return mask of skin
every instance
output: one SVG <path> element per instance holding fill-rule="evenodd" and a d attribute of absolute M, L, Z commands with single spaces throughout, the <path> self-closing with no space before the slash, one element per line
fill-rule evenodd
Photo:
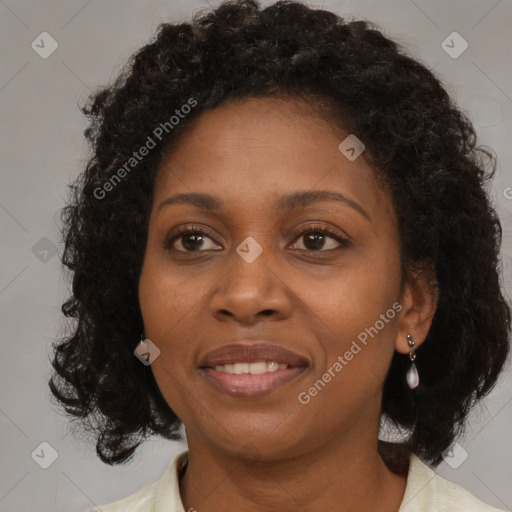
<path fill-rule="evenodd" d="M 185 511 L 192 507 L 201 512 L 232 510 L 256 511 L 337 510 L 391 512 L 399 509 L 406 486 L 406 477 L 395 474 L 386 465 L 377 450 L 383 384 L 395 350 L 408 355 L 407 333 L 411 333 L 418 348 L 428 333 L 436 305 L 436 293 L 422 281 L 401 286 L 398 227 L 390 196 L 377 182 L 363 155 L 351 162 L 337 148 L 349 133 L 333 122 L 322 119 L 311 106 L 297 99 L 272 97 L 237 100 L 203 113 L 162 162 L 157 174 L 145 256 L 138 290 L 146 334 L 162 351 L 151 367 L 165 400 L 185 424 L 190 459 L 179 488 Z M 265 396 L 247 399 L 231 397 L 213 388 L 198 369 L 199 358 L 217 347 L 243 339 L 264 339 L 305 356 L 310 365 L 299 378 Z M 308 390 L 349 348 L 360 332 L 373 325 L 396 301 L 403 307 L 306 406 L 298 401 L 298 394 Z M 274 203 L 279 196 L 312 189 L 338 192 L 358 204 L 366 214 L 344 202 L 322 201 L 285 211 L 277 210 Z M 174 193 L 210 193 L 225 204 L 219 212 L 208 212 L 189 204 L 158 205 Z M 329 227 L 350 245 L 343 245 L 329 235 L 315 245 L 307 235 L 297 236 L 299 229 L 317 225 Z M 235 250 L 247 236 L 252 236 L 264 251 L 249 264 Z M 201 243 L 180 235 L 164 249 L 166 237 L 175 235 L 178 225 L 196 225 L 205 235 Z"/>

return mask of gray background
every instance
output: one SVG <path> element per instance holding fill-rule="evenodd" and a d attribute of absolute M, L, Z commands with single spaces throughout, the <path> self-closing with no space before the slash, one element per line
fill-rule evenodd
<path fill-rule="evenodd" d="M 0 361 L 0 511 L 83 511 L 125 496 L 160 477 L 173 455 L 184 448 L 183 444 L 152 440 L 141 447 L 130 466 L 112 467 L 102 464 L 84 438 L 80 440 L 66 434 L 67 420 L 51 407 L 48 397 L 50 340 L 61 333 L 60 306 L 68 290 L 55 250 L 61 251 L 56 213 L 63 205 L 67 184 L 85 165 L 88 152 L 81 133 L 87 124 L 78 109 L 91 90 L 112 80 L 128 57 L 151 37 L 160 21 L 187 19 L 196 8 L 216 5 L 220 2 L 181 1 L 55 0 L 40 2 L 24 0 L 0 0 L 0 62 L 1 178 L 0 195 L 1 255 L 0 285 L 2 357 Z M 512 132 L 512 75 L 510 67 L 512 2 L 504 0 L 395 0 L 383 2 L 331 0 L 321 5 L 342 14 L 374 20 L 387 35 L 407 45 L 414 56 L 433 69 L 474 122 L 482 144 L 492 147 L 498 155 L 498 172 L 491 191 L 504 225 L 504 260 L 505 286 L 510 298 L 512 282 L 512 187 L 510 136 Z M 454 454 L 459 458 L 463 448 L 469 456 L 456 470 L 444 461 L 436 471 L 499 509 L 512 510 L 512 452 L 510 430 L 512 415 L 512 373 L 509 366 L 491 396 L 472 411 L 471 425 Z M 43 31 L 49 32 L 59 45 L 53 54 L 43 60 L 30 46 Z M 440 44 L 455 30 L 468 42 L 469 48 L 456 59 L 447 54 Z M 58 452 L 58 457 L 48 469 L 42 469 L 30 455 L 45 440 Z"/>

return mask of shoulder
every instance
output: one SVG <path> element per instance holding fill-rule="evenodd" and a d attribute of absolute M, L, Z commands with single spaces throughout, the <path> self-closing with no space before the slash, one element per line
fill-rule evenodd
<path fill-rule="evenodd" d="M 95 508 L 89 511 L 90 512 L 153 512 L 156 496 L 155 497 L 156 481 L 140 489 L 134 493 L 124 498 Z"/>
<path fill-rule="evenodd" d="M 180 469 L 187 459 L 188 450 L 179 453 L 175 456 L 159 480 L 143 487 L 126 497 L 110 503 L 95 507 L 87 512 L 182 512 L 183 508 L 180 500 L 178 474 Z"/>
<path fill-rule="evenodd" d="M 485 503 L 462 487 L 443 478 L 437 474 L 414 454 L 411 454 L 407 485 L 403 500 L 398 512 L 468 512 L 504 512 Z"/>

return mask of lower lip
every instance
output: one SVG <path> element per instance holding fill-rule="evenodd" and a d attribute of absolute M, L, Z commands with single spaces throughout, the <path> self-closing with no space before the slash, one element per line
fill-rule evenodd
<path fill-rule="evenodd" d="M 246 374 L 238 375 L 220 371 L 210 368 L 203 367 L 201 370 L 206 377 L 208 381 L 218 389 L 229 395 L 236 397 L 256 397 L 268 394 L 274 390 L 294 380 L 303 373 L 306 367 L 291 367 L 261 374 Z"/>

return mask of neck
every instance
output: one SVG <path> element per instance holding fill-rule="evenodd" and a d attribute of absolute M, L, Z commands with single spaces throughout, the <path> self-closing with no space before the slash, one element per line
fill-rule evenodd
<path fill-rule="evenodd" d="M 319 511 L 329 509 L 357 512 L 398 510 L 402 501 L 406 485 L 406 475 L 392 472 L 379 452 L 377 442 L 330 443 L 292 458 L 281 458 L 277 460 L 258 460 L 235 457 L 213 446 L 199 443 L 197 438 L 187 436 L 189 448 L 189 459 L 185 473 L 180 482 L 180 493 L 185 510 L 198 510 L 208 512 L 238 509 L 250 512 L 271 511 L 290 512 L 298 510 Z"/>

